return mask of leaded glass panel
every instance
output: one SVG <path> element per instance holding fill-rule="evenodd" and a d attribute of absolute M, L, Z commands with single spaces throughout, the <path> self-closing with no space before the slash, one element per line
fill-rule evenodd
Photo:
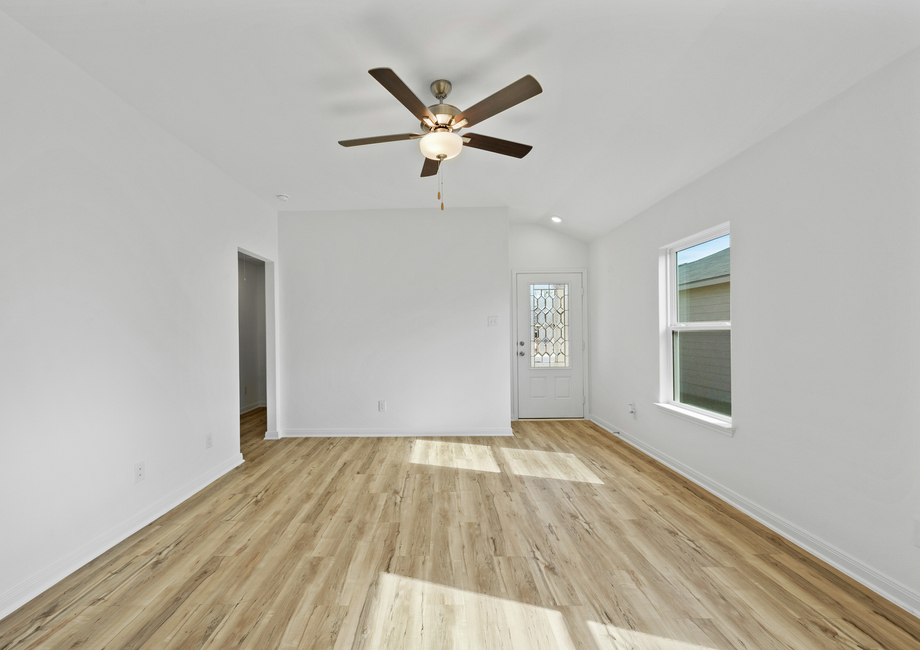
<path fill-rule="evenodd" d="M 531 356 L 531 368 L 565 368 L 570 367 L 568 325 L 568 284 L 532 284 L 531 289 L 531 300 L 533 336 Z"/>

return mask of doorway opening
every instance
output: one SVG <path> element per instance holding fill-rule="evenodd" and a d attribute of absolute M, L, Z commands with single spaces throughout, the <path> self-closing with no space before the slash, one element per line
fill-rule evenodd
<path fill-rule="evenodd" d="M 265 311 L 265 263 L 239 252 L 238 256 L 239 318 L 239 387 L 240 415 L 267 406 L 266 388 Z"/>
<path fill-rule="evenodd" d="M 272 439 L 277 438 L 276 388 L 275 375 L 275 330 L 274 263 L 250 252 L 238 249 L 238 328 L 239 338 L 239 402 L 241 422 L 245 421 L 247 426 L 241 426 L 241 437 L 247 434 Z"/>

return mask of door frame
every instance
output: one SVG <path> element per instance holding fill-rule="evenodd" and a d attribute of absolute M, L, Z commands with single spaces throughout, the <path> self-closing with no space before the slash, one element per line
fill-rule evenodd
<path fill-rule="evenodd" d="M 518 276 L 528 274 L 576 273 L 582 275 L 582 286 L 584 293 L 582 301 L 582 339 L 584 343 L 583 368 L 584 412 L 584 419 L 589 419 L 590 405 L 588 378 L 589 353 L 590 347 L 588 333 L 587 307 L 588 303 L 588 276 L 586 267 L 578 268 L 530 269 L 511 269 L 511 330 L 509 334 L 511 338 L 511 349 L 510 354 L 512 375 L 511 382 L 511 421 L 518 421 L 519 377 L 518 365 L 516 358 L 516 345 L 518 329 Z"/>
<path fill-rule="evenodd" d="M 275 440 L 280 439 L 278 425 L 280 409 L 279 372 L 277 360 L 278 325 L 277 284 L 277 265 L 274 261 L 250 250 L 238 247 L 237 252 L 263 262 L 265 266 L 264 278 L 265 286 L 265 352 L 266 374 L 266 403 L 267 415 L 265 439 Z"/>

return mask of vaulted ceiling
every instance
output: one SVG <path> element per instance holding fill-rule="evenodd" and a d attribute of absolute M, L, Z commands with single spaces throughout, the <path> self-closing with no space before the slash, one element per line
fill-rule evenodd
<path fill-rule="evenodd" d="M 341 139 L 415 131 L 419 122 L 366 72 L 373 67 L 392 67 L 424 103 L 435 103 L 427 88 L 434 79 L 447 78 L 454 84 L 448 101 L 463 109 L 524 75 L 535 75 L 545 92 L 473 128 L 474 132 L 534 145 L 534 150 L 522 160 L 471 149 L 443 165 L 446 206 L 509 206 L 512 220 L 547 224 L 550 213 L 564 217 L 560 229 L 585 241 L 604 233 L 920 45 L 920 2 L 909 0 L 551 0 L 510 3 L 480 0 L 463 3 L 277 0 L 0 0 L 0 8 L 136 109 L 279 210 L 307 210 L 436 207 L 437 180 L 418 178 L 423 159 L 414 140 L 346 149 L 336 143 Z M 274 198 L 279 192 L 291 196 L 286 204 Z"/>

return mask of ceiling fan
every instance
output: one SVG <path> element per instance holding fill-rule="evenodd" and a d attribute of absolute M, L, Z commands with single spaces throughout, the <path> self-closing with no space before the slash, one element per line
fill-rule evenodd
<path fill-rule="evenodd" d="M 338 141 L 340 145 L 347 147 L 387 142 L 418 139 L 425 158 L 421 173 L 422 177 L 433 176 L 437 174 L 441 162 L 457 156 L 465 146 L 519 158 L 526 156 L 531 151 L 532 146 L 472 133 L 458 134 L 458 130 L 475 125 L 542 92 L 542 88 L 533 76 L 527 75 L 463 111 L 452 105 L 443 103 L 453 87 L 449 81 L 442 79 L 434 81 L 430 86 L 430 90 L 437 100 L 436 104 L 426 107 L 422 102 L 390 68 L 374 68 L 368 72 L 419 120 L 421 133 L 406 133 Z"/>

